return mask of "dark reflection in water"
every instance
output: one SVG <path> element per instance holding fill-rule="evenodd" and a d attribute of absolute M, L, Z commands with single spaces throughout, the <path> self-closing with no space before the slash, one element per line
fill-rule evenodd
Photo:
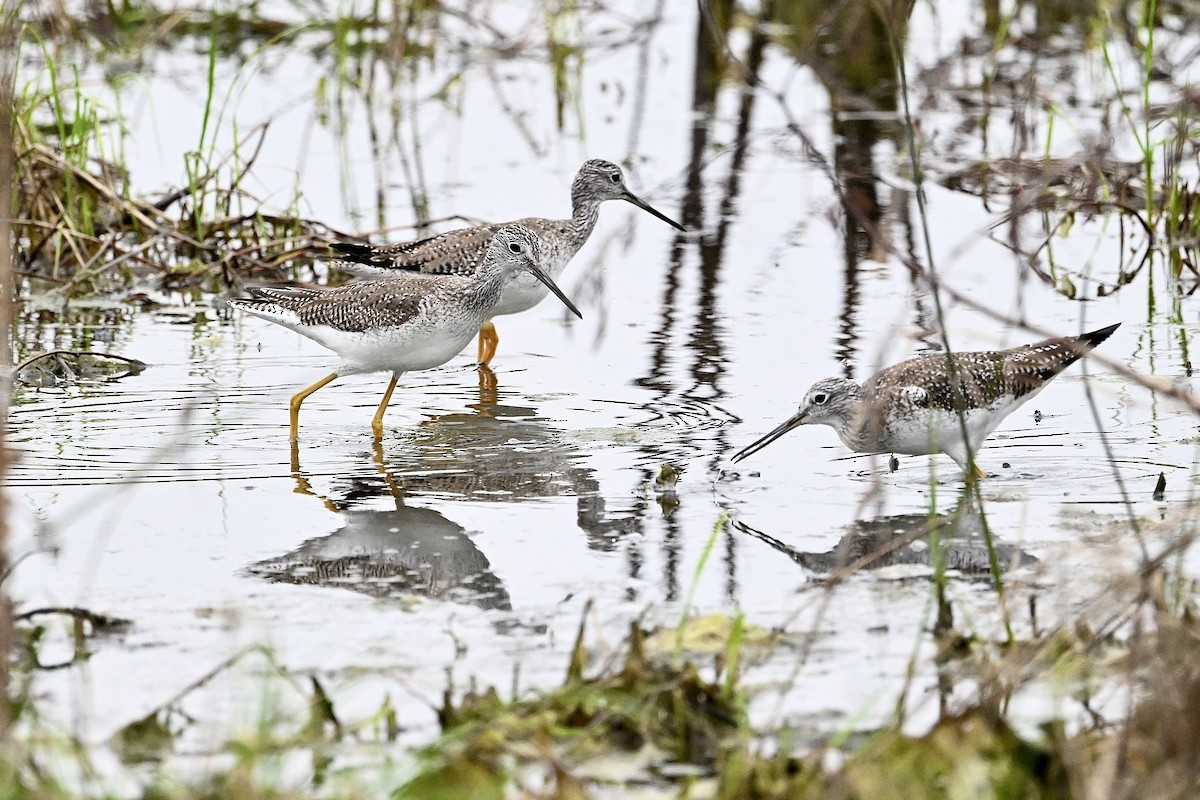
<path fill-rule="evenodd" d="M 469 603 L 485 609 L 511 610 L 508 592 L 490 569 L 490 564 L 461 527 L 433 509 L 406 506 L 399 500 L 394 511 L 341 508 L 344 526 L 333 534 L 309 541 L 285 555 L 251 564 L 246 571 L 274 582 L 341 587 L 376 597 L 412 595 Z"/>
<path fill-rule="evenodd" d="M 879 193 L 880 182 L 874 156 L 880 142 L 890 143 L 893 151 L 901 146 L 903 130 L 898 118 L 897 98 L 900 90 L 892 46 L 903 48 L 912 0 L 850 0 L 831 4 L 814 0 L 797 0 L 775 4 L 775 21 L 785 32 L 779 40 L 796 62 L 812 70 L 829 94 L 834 151 L 832 161 L 834 188 L 841 204 L 845 284 L 840 330 L 835 347 L 835 357 L 844 364 L 845 376 L 852 378 L 858 338 L 857 319 L 861 296 L 861 263 L 865 260 L 884 262 L 893 247 L 885 220 L 887 208 Z M 895 208 L 908 235 L 908 254 L 915 255 L 911 226 L 907 223 L 908 199 L 893 188 Z M 928 310 L 921 306 L 921 292 L 916 291 L 918 325 L 929 329 Z"/>
<path fill-rule="evenodd" d="M 501 393 L 493 371 L 480 368 L 479 402 L 468 405 L 472 412 L 445 415 L 423 423 L 413 435 L 386 451 L 380 442 L 362 460 L 371 467 L 333 478 L 337 499 L 316 494 L 299 460 L 300 448 L 292 447 L 292 469 L 299 493 L 318 498 L 345 521 L 341 529 L 327 536 L 310 540 L 288 554 L 249 565 L 247 573 L 277 582 L 343 587 L 377 597 L 416 595 L 471 604 L 484 609 L 511 610 L 509 594 L 465 529 L 436 510 L 412 504 L 422 496 L 464 501 L 517 502 L 531 498 L 576 496 L 577 522 L 592 550 L 612 551 L 624 535 L 638 529 L 650 500 L 639 496 L 623 511 L 610 511 L 592 470 L 579 465 L 582 455 L 556 428 L 537 418 L 535 408 L 501 403 Z M 371 508 L 382 497 L 390 498 L 393 508 Z"/>
<path fill-rule="evenodd" d="M 682 397 L 718 412 L 725 393 L 720 380 L 727 368 L 723 315 L 718 305 L 721 272 L 731 224 L 738 218 L 741 180 L 752 154 L 749 141 L 765 54 L 770 42 L 768 31 L 785 31 L 778 39 L 797 62 L 814 68 L 831 95 L 835 150 L 831 177 L 844 211 L 846 293 L 837 356 L 851 369 L 857 336 L 855 319 L 860 300 L 858 263 L 865 258 L 884 260 L 890 248 L 880 223 L 884 216 L 873 157 L 878 142 L 896 139 L 896 78 L 889 35 L 902 42 L 912 4 L 907 0 L 897 0 L 881 5 L 873 0 L 830 4 L 811 1 L 761 4 L 740 59 L 727 50 L 729 33 L 740 13 L 734 0 L 714 0 L 703 5 L 697 19 L 689 157 L 681 215 L 685 226 L 703 236 L 677 236 L 672 245 L 662 295 L 660 320 L 650 337 L 650 371 L 636 383 L 653 394 L 646 407 L 651 412 Z M 739 80 L 737 116 L 724 178 L 712 177 L 713 130 L 721 123 L 717 100 L 724 81 Z M 676 522 L 668 516 L 663 543 L 668 571 L 668 595 L 672 596 L 680 537 Z M 703 449 L 708 455 L 710 473 L 718 473 L 729 451 L 726 429 L 719 427 Z M 735 598 L 737 586 L 736 537 L 727 532 L 724 544 L 727 596 Z M 690 313 L 682 307 L 684 270 L 694 262 L 697 269 L 697 301 Z M 646 446 L 645 462 L 651 466 L 668 455 L 662 447 Z M 718 216 L 710 223 L 705 212 L 715 204 Z M 675 365 L 673 359 L 687 359 L 686 365 Z"/>
<path fill-rule="evenodd" d="M 851 0 L 832 4 L 813 0 L 796 0 L 775 4 L 776 22 L 782 24 L 785 32 L 780 41 L 797 62 L 812 70 L 829 94 L 834 148 L 833 168 L 840 181 L 840 196 L 845 216 L 844 249 L 847 269 L 853 269 L 861 259 L 884 260 L 890 248 L 880 224 L 884 213 L 879 196 L 874 151 L 881 141 L 897 142 L 902 132 L 897 119 L 897 99 L 899 88 L 892 43 L 903 44 L 912 0 Z"/>
<path fill-rule="evenodd" d="M 777 538 L 738 521 L 733 524 L 734 529 L 763 541 L 806 569 L 819 574 L 833 574 L 848 569 L 873 569 L 904 564 L 932 566 L 933 552 L 928 540 L 931 533 L 938 533 L 943 561 L 947 569 L 956 570 L 968 576 L 991 577 L 991 562 L 984 535 L 982 518 L 967 495 L 951 513 L 939 515 L 911 514 L 886 516 L 856 521 L 847 527 L 837 545 L 825 552 L 802 552 Z M 1001 570 L 1037 563 L 1034 556 L 1012 545 L 1002 543 L 993 539 L 996 560 Z"/>
<path fill-rule="evenodd" d="M 711 157 L 712 130 L 719 122 L 716 99 L 723 80 L 730 75 L 722 41 L 734 17 L 735 5 L 731 0 L 715 0 L 697 18 L 689 156 L 681 214 L 684 226 L 703 235 L 677 235 L 672 243 L 663 291 L 659 323 L 650 335 L 650 371 L 635 383 L 653 395 L 643 408 L 652 415 L 683 400 L 689 405 L 707 408 L 711 416 L 741 421 L 719 405 L 726 395 L 720 380 L 727 368 L 723 314 L 718 305 L 721 270 L 731 224 L 737 217 L 741 180 L 748 155 L 748 139 L 756 97 L 751 81 L 742 86 L 738 116 L 728 169 L 724 179 L 710 186 L 706 168 Z M 681 534 L 677 517 L 666 515 L 663 539 L 666 599 L 675 599 L 678 593 Z M 708 454 L 708 470 L 717 473 L 729 449 L 727 427 L 721 425 L 711 434 L 699 428 L 693 429 L 716 440 L 702 449 Z M 693 262 L 698 268 L 698 297 L 690 320 L 685 320 L 681 291 L 683 270 Z M 654 465 L 679 459 L 679 453 L 669 445 L 643 445 L 644 480 L 651 480 Z M 748 52 L 749 69 L 757 74 L 768 41 L 764 25 L 754 25 Z M 726 536 L 724 551 L 728 597 L 736 594 L 736 550 L 733 538 Z M 705 201 L 709 194 L 719 198 L 715 223 L 707 222 Z M 678 372 L 673 369 L 676 356 L 688 359 Z M 639 564 L 643 556 L 631 549 L 633 563 Z M 676 346 L 679 335 L 686 341 L 686 348 Z M 677 375 L 687 375 L 681 387 Z M 713 36 L 714 25 L 722 35 Z"/>
<path fill-rule="evenodd" d="M 15 316 L 14 355 L 18 361 L 40 352 L 56 350 L 89 351 L 120 350 L 131 337 L 134 324 L 134 314 L 127 308 L 95 308 L 68 306 L 64 300 L 62 309 L 51 310 L 26 303 L 19 307 Z"/>
<path fill-rule="evenodd" d="M 505 403 L 494 372 L 480 367 L 479 401 L 468 405 L 472 412 L 446 415 L 424 422 L 402 446 L 389 448 L 382 459 L 398 491 L 411 495 L 432 495 L 454 500 L 517 502 L 532 498 L 576 496 L 577 522 L 592 550 L 612 551 L 624 535 L 639 530 L 649 501 L 643 497 L 634 498 L 619 510 L 610 510 L 593 470 L 581 465 L 583 457 L 579 444 L 546 420 L 538 417 L 534 407 Z"/>
<path fill-rule="evenodd" d="M 403 494 L 383 465 L 382 447 L 377 443 L 373 458 L 379 468 L 379 476 L 373 479 L 359 474 L 346 479 L 339 501 L 315 494 L 298 463 L 294 463 L 297 492 L 320 498 L 329 509 L 340 515 L 345 524 L 332 534 L 309 540 L 289 553 L 249 565 L 245 572 L 274 582 L 346 588 L 375 597 L 417 596 L 466 603 L 485 609 L 511 610 L 510 596 L 483 553 L 478 549 L 464 528 L 434 509 L 407 505 Z M 383 510 L 367 507 L 379 496 L 391 495 L 395 508 Z"/>

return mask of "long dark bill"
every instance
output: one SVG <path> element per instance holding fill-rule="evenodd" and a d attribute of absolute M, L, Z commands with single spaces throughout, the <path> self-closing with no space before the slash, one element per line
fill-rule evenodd
<path fill-rule="evenodd" d="M 682 232 L 686 232 L 686 228 L 658 211 L 635 195 L 630 192 L 626 191 L 622 199 L 623 199 L 646 211 Z"/>
<path fill-rule="evenodd" d="M 732 457 L 732 462 L 737 462 L 762 449 L 785 434 L 804 423 L 804 413 L 800 412 L 790 418 L 782 424 L 767 434 L 739 452 Z"/>
<path fill-rule="evenodd" d="M 582 315 L 575 305 L 571 302 L 548 275 L 539 268 L 530 264 L 525 268 L 548 288 L 574 314 L 582 320 Z"/>

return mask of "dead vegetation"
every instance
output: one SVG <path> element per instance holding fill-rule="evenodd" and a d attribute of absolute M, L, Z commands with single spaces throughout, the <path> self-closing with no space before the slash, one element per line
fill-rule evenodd
<path fill-rule="evenodd" d="M 454 702 L 448 693 L 440 715 L 445 736 L 425 751 L 423 771 L 397 792 L 396 797 L 510 797 L 604 797 L 609 779 L 593 765 L 598 757 L 615 749 L 628 754 L 652 783 L 688 798 L 772 800 L 788 798 L 950 798 L 970 796 L 1043 798 L 1172 799 L 1192 797 L 1200 768 L 1200 623 L 1191 590 L 1161 564 L 1145 573 L 1118 577 L 1097 596 L 1090 625 L 1082 620 L 1008 643 L 990 643 L 951 629 L 938 633 L 948 691 L 960 697 L 947 702 L 937 723 L 926 734 L 906 734 L 902 722 L 843 741 L 838 737 L 796 756 L 773 733 L 764 740 L 749 726 L 739 666 L 744 640 L 735 619 L 714 671 L 678 663 L 678 655 L 647 655 L 645 633 L 635 626 L 626 640 L 624 662 L 586 679 L 582 629 L 563 686 L 530 699 L 503 702 L 492 688 Z M 1094 712 L 1089 722 L 1049 719 L 1035 732 L 1016 727 L 1007 710 L 1016 696 L 1047 681 L 1063 682 L 1084 707 L 1099 687 L 1127 695 L 1131 709 L 1127 718 L 1113 720 Z M 1168 550 L 1191 546 L 1186 536 Z M 975 687 L 962 697 L 961 686 Z"/>
<path fill-rule="evenodd" d="M 282 280 L 294 276 L 296 267 L 311 264 L 312 247 L 334 236 L 345 237 L 322 224 L 293 215 L 269 212 L 240 185 L 254 163 L 266 129 L 256 131 L 256 143 L 248 159 L 234 170 L 229 169 L 230 155 L 196 177 L 192 184 L 153 201 L 137 199 L 123 168 L 92 157 L 74 161 L 65 156 L 63 150 L 40 138 L 25 117 L 14 129 L 14 149 L 16 212 L 12 226 L 17 241 L 17 275 L 48 282 L 68 296 L 114 293 L 144 281 L 163 291 L 191 289 L 218 291 L 251 280 Z"/>

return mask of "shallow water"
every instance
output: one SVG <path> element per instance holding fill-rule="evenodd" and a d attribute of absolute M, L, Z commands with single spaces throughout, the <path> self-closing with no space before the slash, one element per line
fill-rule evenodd
<path fill-rule="evenodd" d="M 550 300 L 525 315 L 501 318 L 494 377 L 478 373 L 466 352 L 442 369 L 405 376 L 392 402 L 381 447 L 373 447 L 368 421 L 387 381 L 381 375 L 342 379 L 306 401 L 296 451 L 287 443 L 287 397 L 327 372 L 335 359 L 308 340 L 258 319 L 229 319 L 209 304 L 161 294 L 162 308 L 24 320 L 25 350 L 78 341 L 148 362 L 148 370 L 121 380 L 18 391 L 11 435 L 21 454 L 8 483 L 23 548 L 42 551 L 21 563 L 16 588 L 20 606 L 79 605 L 134 621 L 130 630 L 98 642 L 87 663 L 38 680 L 88 738 L 99 739 L 147 713 L 248 643 L 266 642 L 289 671 L 321 675 L 345 716 L 372 713 L 389 692 L 414 740 L 429 736 L 446 676 L 524 688 L 558 680 L 586 601 L 594 600 L 590 633 L 600 650 L 617 645 L 630 619 L 674 623 L 688 597 L 698 613 L 743 611 L 751 623 L 816 634 L 811 652 L 785 648 L 748 675 L 753 682 L 795 679 L 792 690 L 758 700 L 754 711 L 818 730 L 884 721 L 931 616 L 928 553 L 919 542 L 828 592 L 819 583 L 848 533 L 907 531 L 958 503 L 959 471 L 948 458 L 902 457 L 892 473 L 885 459 L 850 455 L 827 428 L 801 428 L 736 467 L 728 457 L 790 415 L 811 382 L 833 373 L 859 377 L 936 344 L 932 298 L 900 262 L 848 223 L 820 167 L 804 157 L 777 101 L 760 93 L 739 133 L 740 90 L 729 84 L 692 98 L 698 20 L 690 3 L 668 3 L 644 38 L 588 50 L 577 91 L 584 130 L 555 131 L 550 70 L 540 58 L 498 59 L 464 45 L 466 71 L 449 104 L 422 99 L 419 119 L 400 133 L 409 171 L 418 158 L 434 217 L 458 213 L 486 219 L 565 213 L 570 177 L 584 157 L 630 158 L 633 190 L 696 231 L 684 236 L 628 205 L 604 207 L 598 229 L 561 283 L 585 314 L 578 323 Z M 1103 577 L 1137 563 L 1135 541 L 1105 531 L 1126 513 L 1154 520 L 1193 499 L 1196 416 L 1092 363 L 1074 367 L 1004 423 L 981 452 L 987 517 L 1018 587 L 1035 587 L 1046 625 L 1101 591 Z M 1004 205 L 926 183 L 932 249 L 942 280 L 992 309 L 1065 334 L 1123 321 L 1101 354 L 1140 371 L 1190 386 L 1184 347 L 1196 324 L 1192 298 L 1172 298 L 1149 268 L 1122 291 L 1096 298 L 1095 283 L 1112 282 L 1124 249 L 1116 225 L 1082 221 L 1053 244 L 1055 265 L 1071 265 L 1088 302 L 1067 299 L 1023 268 L 996 225 Z M 376 110 L 348 107 L 344 139 L 317 125 L 311 96 L 293 85 L 314 66 L 298 49 L 247 81 L 238 114 L 249 126 L 267 108 L 271 148 L 254 173 L 268 195 L 287 192 L 298 171 L 307 214 L 348 230 L 375 216 L 395 225 L 411 223 L 399 152 L 387 152 L 384 184 L 360 144 Z M 934 19 L 921 4 L 909 27 L 908 65 L 932 172 L 942 175 L 981 155 L 1046 152 L 1044 111 L 1021 105 L 1042 136 L 1030 144 L 993 118 L 987 141 L 961 131 L 975 108 L 956 106 L 944 72 L 973 76 L 985 59 L 959 51 L 978 15 L 947 2 Z M 168 183 L 197 106 L 171 79 L 201 69 L 204 60 L 174 51 L 157 55 L 142 90 L 155 106 L 136 117 L 131 139 L 158 142 L 134 171 L 142 184 Z M 874 139 L 857 142 L 883 231 L 900 251 L 924 252 L 904 157 L 879 125 Z M 845 153 L 846 130 L 833 139 L 829 91 L 782 47 L 767 46 L 761 70 L 823 153 Z M 1096 54 L 1067 49 L 1038 57 L 1088 87 L 1072 131 L 1053 135 L 1051 155 L 1079 154 L 1107 108 Z M 969 629 L 996 636 L 999 618 L 978 539 L 951 543 L 955 601 Z M 1007 346 L 1038 338 L 947 300 L 946 321 L 955 349 Z M 243 712 L 257 685 L 191 698 L 193 716 L 214 722 Z M 428 98 L 457 68 L 449 55 L 423 65 L 402 97 Z M 935 717 L 933 672 L 923 664 L 912 690 L 915 726 Z M 722 514 L 731 518 L 689 594 L 709 537 Z M 517 116 L 501 111 L 489 71 L 511 88 Z M 655 490 L 663 464 L 681 472 L 673 493 Z M 281 113 L 279 90 L 291 82 L 294 107 Z M 1168 480 L 1165 500 L 1150 499 L 1159 472 Z M 607 29 L 615 17 L 599 13 L 582 24 Z M 385 208 L 371 207 L 372 185 L 387 191 Z"/>

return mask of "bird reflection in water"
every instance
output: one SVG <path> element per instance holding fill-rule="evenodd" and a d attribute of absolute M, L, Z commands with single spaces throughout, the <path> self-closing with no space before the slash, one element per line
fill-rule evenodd
<path fill-rule="evenodd" d="M 933 567 L 933 551 L 927 540 L 931 533 L 938 532 L 942 561 L 946 569 L 956 570 L 966 576 L 991 577 L 991 561 L 984 532 L 984 522 L 969 494 L 965 494 L 953 511 L 942 515 L 914 514 L 893 515 L 855 521 L 847 527 L 845 534 L 833 548 L 824 552 L 803 552 L 742 522 L 734 522 L 734 528 L 762 541 L 783 553 L 800 566 L 819 574 L 835 574 L 907 564 Z M 1031 565 L 1039 559 L 1017 547 L 992 540 L 997 565 L 1002 570 Z"/>
<path fill-rule="evenodd" d="M 338 499 L 316 493 L 299 461 L 299 450 L 293 443 L 290 464 L 298 493 L 316 498 L 344 519 L 343 527 L 331 534 L 308 541 L 287 554 L 248 565 L 246 573 L 275 582 L 342 587 L 377 597 L 421 596 L 464 603 L 491 610 L 511 611 L 510 595 L 466 530 L 436 510 L 408 503 L 422 495 L 452 500 L 511 502 L 533 497 L 575 496 L 578 522 L 591 549 L 611 551 L 624 533 L 637 530 L 644 500 L 625 513 L 609 513 L 593 471 L 576 463 L 583 457 L 574 444 L 563 440 L 560 431 L 537 418 L 534 408 L 502 404 L 497 378 L 491 369 L 480 367 L 479 402 L 467 405 L 471 412 L 447 414 L 423 422 L 392 454 L 385 453 L 382 442 L 374 442 L 368 470 L 345 471 L 333 481 L 344 486 Z M 373 508 L 382 496 L 392 508 Z"/>
<path fill-rule="evenodd" d="M 468 404 L 471 413 L 446 414 L 423 422 L 403 445 L 386 453 L 386 468 L 399 489 L 410 496 L 417 494 L 456 500 L 492 502 L 519 502 L 532 498 L 575 497 L 577 526 L 584 532 L 589 549 L 611 552 L 625 535 L 640 530 L 648 504 L 645 498 L 634 498 L 615 510 L 609 508 L 593 469 L 583 466 L 584 453 L 565 432 L 539 417 L 534 407 L 506 403 L 493 370 L 480 366 L 479 402 Z"/>
<path fill-rule="evenodd" d="M 511 611 L 511 598 L 502 581 L 493 572 L 489 561 L 462 527 L 434 509 L 406 504 L 403 491 L 397 486 L 385 467 L 381 442 L 375 440 L 373 457 L 381 476 L 374 480 L 361 474 L 349 477 L 350 487 L 339 501 L 313 492 L 309 479 L 299 467 L 298 458 L 293 461 L 296 492 L 318 498 L 345 521 L 341 528 L 328 535 L 308 540 L 287 554 L 248 565 L 245 572 L 272 582 L 345 588 L 379 598 L 423 597 L 469 604 L 485 610 Z M 395 508 L 379 509 L 369 507 L 377 497 L 390 495 Z"/>

